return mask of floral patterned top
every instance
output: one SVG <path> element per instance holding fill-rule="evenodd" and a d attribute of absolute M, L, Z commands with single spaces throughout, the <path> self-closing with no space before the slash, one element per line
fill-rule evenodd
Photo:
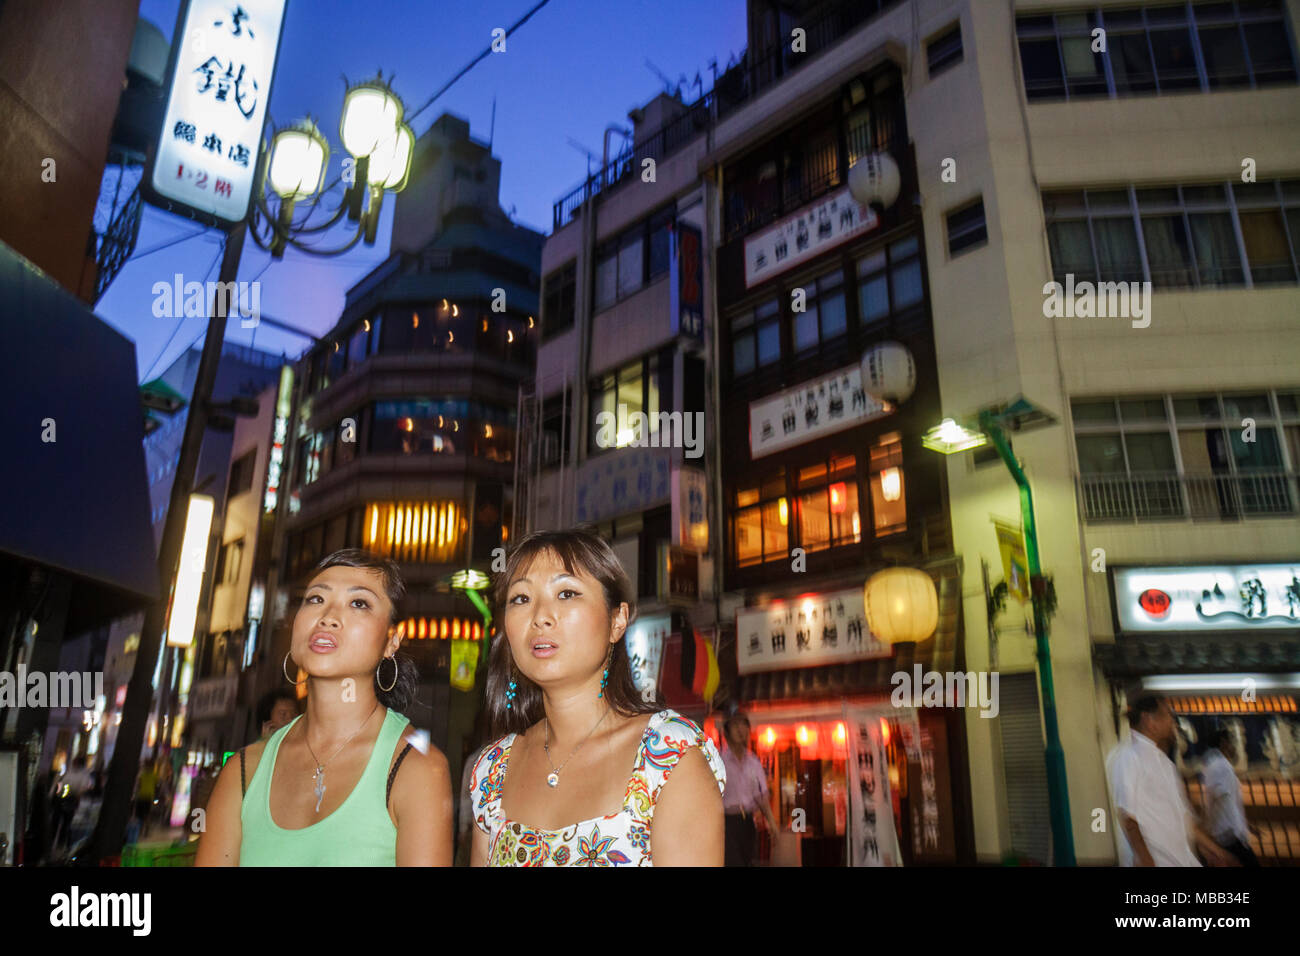
<path fill-rule="evenodd" d="M 621 809 L 613 814 L 584 821 L 556 830 L 545 830 L 506 819 L 501 808 L 503 784 L 514 734 L 505 735 L 484 751 L 473 768 L 471 790 L 476 824 L 489 838 L 488 862 L 493 866 L 652 866 L 650 842 L 652 820 L 656 801 L 674 766 L 689 748 L 699 746 L 721 790 L 725 791 L 725 772 L 720 754 L 710 738 L 696 724 L 670 709 L 653 714 L 641 739 L 639 751 Z"/>

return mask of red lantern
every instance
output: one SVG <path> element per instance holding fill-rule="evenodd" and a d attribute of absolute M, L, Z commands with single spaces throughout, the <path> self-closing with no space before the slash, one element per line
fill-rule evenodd
<path fill-rule="evenodd" d="M 847 491 L 845 482 L 839 482 L 829 486 L 830 496 L 830 509 L 832 513 L 841 514 L 845 512 L 847 500 Z"/>

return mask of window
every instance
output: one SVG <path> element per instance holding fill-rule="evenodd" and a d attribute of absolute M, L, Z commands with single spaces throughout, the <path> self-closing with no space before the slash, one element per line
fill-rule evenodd
<path fill-rule="evenodd" d="M 348 340 L 348 348 L 347 367 L 351 369 L 356 367 L 364 361 L 368 354 L 368 347 L 370 332 L 370 321 L 366 319 L 356 325 L 353 329 Z"/>
<path fill-rule="evenodd" d="M 1285 514 L 1294 512 L 1293 488 L 1289 475 L 1300 452 L 1300 408 L 1292 393 L 1265 393 L 1156 396 L 1072 400 L 1072 411 L 1085 517 L 1089 520 L 1169 518 L 1230 518 L 1258 514 Z"/>
<path fill-rule="evenodd" d="M 369 451 L 380 454 L 425 455 L 449 455 L 460 454 L 500 461 L 513 461 L 516 421 L 516 410 L 497 407 L 457 397 L 441 398 L 411 398 L 399 401 L 378 401 L 367 414 L 374 420 L 370 428 Z"/>
<path fill-rule="evenodd" d="M 861 527 L 855 457 L 841 456 L 799 470 L 796 476 L 799 545 L 809 552 L 861 542 Z"/>
<path fill-rule="evenodd" d="M 950 255 L 955 255 L 960 252 L 987 242 L 987 232 L 982 198 L 972 204 L 947 215 L 948 246 Z"/>
<path fill-rule="evenodd" d="M 244 538 L 227 543 L 219 550 L 216 565 L 214 569 L 214 584 L 232 584 L 238 582 L 244 547 Z"/>
<path fill-rule="evenodd" d="M 671 386 L 668 377 L 671 373 L 671 365 L 661 364 L 658 355 L 652 355 L 603 376 L 591 387 L 591 426 L 589 432 L 589 452 L 594 453 L 601 449 L 622 447 L 641 442 L 648 442 L 658 433 L 662 391 L 671 394 Z M 645 415 L 644 432 L 642 422 L 637 413 Z"/>
<path fill-rule="evenodd" d="M 804 294 L 804 311 L 792 313 L 792 339 L 795 353 L 816 348 L 823 343 L 845 334 L 847 327 L 842 270 L 826 274 L 802 287 Z"/>
<path fill-rule="evenodd" d="M 780 300 L 773 299 L 732 319 L 731 326 L 733 353 L 733 374 L 737 377 L 748 374 L 757 369 L 777 362 L 781 355 L 780 312 Z"/>
<path fill-rule="evenodd" d="M 595 275 L 594 306 L 597 311 L 607 308 L 619 301 L 634 294 L 669 271 L 669 234 L 675 222 L 675 207 L 669 207 L 629 228 L 619 235 L 601 244 L 597 251 Z"/>
<path fill-rule="evenodd" d="M 907 526 L 907 516 L 901 436 L 895 432 L 881 436 L 872 446 L 870 452 L 870 478 L 874 532 L 877 537 L 905 531 Z"/>
<path fill-rule="evenodd" d="M 228 494 L 229 498 L 252 490 L 257 453 L 255 449 L 243 455 L 232 464 Z"/>
<path fill-rule="evenodd" d="M 865 256 L 857 261 L 859 314 L 865 328 L 886 321 L 889 317 L 921 302 L 923 298 L 922 276 L 919 255 L 918 237 L 912 236 L 894 242 Z"/>
<path fill-rule="evenodd" d="M 542 467 L 552 467 L 560 464 L 568 459 L 569 448 L 572 442 L 572 429 L 569 409 L 566 403 L 567 394 L 563 394 L 544 399 L 542 403 L 542 427 L 541 460 Z"/>
<path fill-rule="evenodd" d="M 1126 8 L 1103 7 L 1076 12 L 1017 17 L 1017 33 L 1027 98 L 1034 99 L 1137 95 L 1189 91 L 1203 92 L 1296 83 L 1297 75 L 1284 3 L 1279 0 L 1240 0 L 1233 2 L 1182 3 Z M 1104 30 L 1105 51 L 1093 36 L 1097 29 Z"/>
<path fill-rule="evenodd" d="M 788 558 L 788 532 L 790 516 L 784 469 L 779 469 L 764 480 L 740 489 L 735 494 L 735 512 L 732 521 L 733 550 L 739 567 L 753 566 L 769 560 Z"/>
<path fill-rule="evenodd" d="M 962 61 L 963 55 L 960 24 L 955 24 L 952 28 L 929 42 L 927 46 L 927 56 L 929 67 L 929 74 L 932 78 Z"/>
<path fill-rule="evenodd" d="M 1069 273 L 1077 281 L 1150 281 L 1155 288 L 1203 288 L 1250 284 L 1294 284 L 1300 275 L 1296 252 L 1300 229 L 1300 180 L 1231 185 L 1231 197 L 1223 184 L 1044 192 L 1043 200 L 1055 280 L 1065 285 Z"/>

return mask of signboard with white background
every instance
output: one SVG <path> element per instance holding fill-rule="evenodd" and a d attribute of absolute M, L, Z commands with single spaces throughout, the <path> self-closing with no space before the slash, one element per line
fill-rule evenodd
<path fill-rule="evenodd" d="M 841 591 L 806 595 L 783 601 L 774 601 L 761 607 L 741 608 L 736 613 L 738 673 L 743 674 L 779 669 L 823 665 L 892 655 L 892 648 L 876 639 L 867 626 L 862 588 L 852 588 Z"/>
<path fill-rule="evenodd" d="M 859 363 L 750 402 L 749 440 L 752 460 L 891 414 L 894 406 L 875 399 L 864 390 L 861 367 Z"/>
<path fill-rule="evenodd" d="M 149 168 L 141 185 L 150 203 L 227 229 L 246 218 L 254 189 L 263 130 L 287 0 L 188 0 L 181 10 L 173 42 L 168 99 L 157 144 L 151 152 Z"/>
<path fill-rule="evenodd" d="M 1300 561 L 1292 564 L 1272 564 L 1114 568 L 1113 586 L 1120 631 L 1214 631 L 1282 628 L 1300 630 Z"/>

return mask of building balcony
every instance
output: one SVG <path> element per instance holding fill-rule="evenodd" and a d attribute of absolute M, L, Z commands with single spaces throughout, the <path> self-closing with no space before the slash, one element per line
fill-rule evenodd
<path fill-rule="evenodd" d="M 1181 474 L 1173 472 L 1150 472 L 1119 475 L 1080 475 L 1077 480 L 1080 504 L 1084 520 L 1091 523 L 1169 520 L 1238 520 L 1243 518 L 1292 516 L 1297 514 L 1297 475 L 1288 471 L 1261 471 L 1235 474 Z"/>

